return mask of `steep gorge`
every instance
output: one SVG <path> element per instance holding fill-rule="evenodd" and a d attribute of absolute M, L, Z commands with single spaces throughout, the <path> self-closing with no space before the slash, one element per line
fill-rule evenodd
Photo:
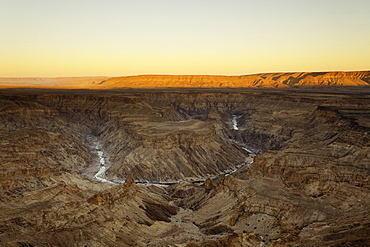
<path fill-rule="evenodd" d="M 321 246 L 360 245 L 369 242 L 370 183 L 370 125 L 370 93 L 350 88 L 331 92 L 318 90 L 227 90 L 223 92 L 215 90 L 113 90 L 109 91 L 1 90 L 0 105 L 0 181 L 1 188 L 0 246 L 41 246 L 49 244 L 59 246 L 220 246 Z M 92 143 L 88 136 L 96 138 L 109 159 L 109 167 L 106 173 L 107 178 L 126 182 L 118 185 L 98 182 L 93 176 L 99 169 L 99 156 L 91 149 Z M 249 154 L 245 148 L 257 154 L 252 165 L 243 165 L 232 175 L 198 184 L 190 182 L 222 174 L 245 162 Z M 141 185 L 134 181 L 176 181 L 180 183 L 164 187 Z"/>

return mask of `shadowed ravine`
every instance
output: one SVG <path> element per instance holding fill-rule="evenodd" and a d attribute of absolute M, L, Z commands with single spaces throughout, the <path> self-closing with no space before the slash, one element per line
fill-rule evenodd
<path fill-rule="evenodd" d="M 366 246 L 370 239 L 370 93 L 368 87 L 257 89 L 137 89 L 92 91 L 88 90 L 6 89 L 0 91 L 0 246 L 205 246 Z"/>

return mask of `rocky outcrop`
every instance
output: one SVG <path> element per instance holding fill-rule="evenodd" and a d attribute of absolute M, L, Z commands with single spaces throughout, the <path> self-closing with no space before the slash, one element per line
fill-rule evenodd
<path fill-rule="evenodd" d="M 137 147 L 124 156 L 117 156 L 111 160 L 114 162 L 108 172 L 110 176 L 126 177 L 126 174 L 133 174 L 135 178 L 140 180 L 163 181 L 171 181 L 181 179 L 187 180 L 192 179 L 203 178 L 209 174 L 214 176 L 244 161 L 246 155 L 241 148 L 226 139 L 216 135 L 216 131 L 213 125 L 199 120 L 191 119 L 190 120 L 178 121 L 144 122 L 133 124 L 128 128 L 133 128 L 134 135 L 140 140 L 137 140 Z"/>
<path fill-rule="evenodd" d="M 260 156 L 256 157 L 253 167 L 250 172 L 264 176 L 278 177 L 288 183 L 306 191 L 309 195 L 316 196 L 321 196 L 327 192 L 331 191 L 337 183 L 345 182 L 357 186 L 368 188 L 370 158 L 368 155 L 370 148 L 369 129 L 364 127 L 360 127 L 351 121 L 351 119 L 346 119 L 335 111 L 325 108 L 318 108 L 306 116 L 304 120 L 306 123 L 301 131 L 292 134 L 292 138 L 286 143 L 286 148 L 282 151 L 277 152 L 270 151 Z"/>
<path fill-rule="evenodd" d="M 365 88 L 336 88 L 318 89 L 313 88 L 284 90 L 227 90 L 223 92 L 216 90 L 120 90 L 106 91 L 0 90 L 0 246 L 248 246 L 322 246 L 365 245 L 370 241 L 369 152 L 370 97 Z M 104 156 L 105 178 L 116 181 L 126 180 L 121 184 L 102 183 L 93 178 Z M 168 186 L 136 185 L 137 180 L 181 181 Z M 294 82 L 289 73 L 284 76 L 275 74 L 271 81 L 286 80 L 289 85 Z M 200 183 L 183 182 L 198 179 Z M 326 74 L 311 74 L 312 78 Z M 293 75 L 303 80 L 304 75 Z"/>
<path fill-rule="evenodd" d="M 345 195 L 336 195 L 330 198 L 314 198 L 307 195 L 294 188 L 290 188 L 280 181 L 273 179 L 259 179 L 239 180 L 229 176 L 222 179 L 212 190 L 199 190 L 191 195 L 177 201 L 178 205 L 194 210 L 187 218 L 192 220 L 201 230 L 205 235 L 227 235 L 233 232 L 233 236 L 238 242 L 223 242 L 223 239 L 227 239 L 231 236 L 215 241 L 206 241 L 197 245 L 193 242 L 190 246 L 249 246 L 242 240 L 243 236 L 253 234 L 253 240 L 266 246 L 285 246 L 289 245 L 304 246 L 339 246 L 344 243 L 355 244 L 367 243 L 368 239 L 366 235 L 369 231 L 368 224 L 369 220 L 366 216 L 362 223 L 358 220 L 368 213 L 368 206 L 363 205 L 359 208 L 350 198 L 354 190 Z M 347 198 L 350 209 L 357 212 L 351 220 L 347 209 L 332 204 L 334 197 Z M 365 194 L 352 195 L 355 198 L 362 198 L 361 201 L 369 202 L 368 190 Z M 177 186 L 172 189 L 172 194 L 177 194 L 181 187 Z M 356 189 L 358 194 L 360 190 Z"/>

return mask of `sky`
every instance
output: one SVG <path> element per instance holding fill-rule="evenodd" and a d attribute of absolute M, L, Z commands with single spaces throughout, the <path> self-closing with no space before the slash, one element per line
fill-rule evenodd
<path fill-rule="evenodd" d="M 263 72 L 334 71 L 370 70 L 370 0 L 195 0 L 53 0 L 0 0 L 0 77 L 113 76 L 120 76 L 146 74 L 184 74 L 243 75 Z"/>

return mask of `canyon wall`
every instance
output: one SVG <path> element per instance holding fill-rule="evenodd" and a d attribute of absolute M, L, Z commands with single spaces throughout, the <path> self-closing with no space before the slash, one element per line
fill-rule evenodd
<path fill-rule="evenodd" d="M 222 92 L 215 90 L 116 90 L 108 91 L 40 90 L 0 90 L 0 246 L 179 246 L 365 246 L 370 240 L 370 166 L 370 93 L 364 89 L 349 88 L 332 91 L 320 90 L 231 90 Z M 105 178 L 118 182 L 114 184 L 100 182 L 93 177 L 99 169 L 99 158 L 95 150 L 97 143 L 105 158 L 107 167 Z M 137 184 L 144 181 L 174 183 L 166 187 Z"/>

